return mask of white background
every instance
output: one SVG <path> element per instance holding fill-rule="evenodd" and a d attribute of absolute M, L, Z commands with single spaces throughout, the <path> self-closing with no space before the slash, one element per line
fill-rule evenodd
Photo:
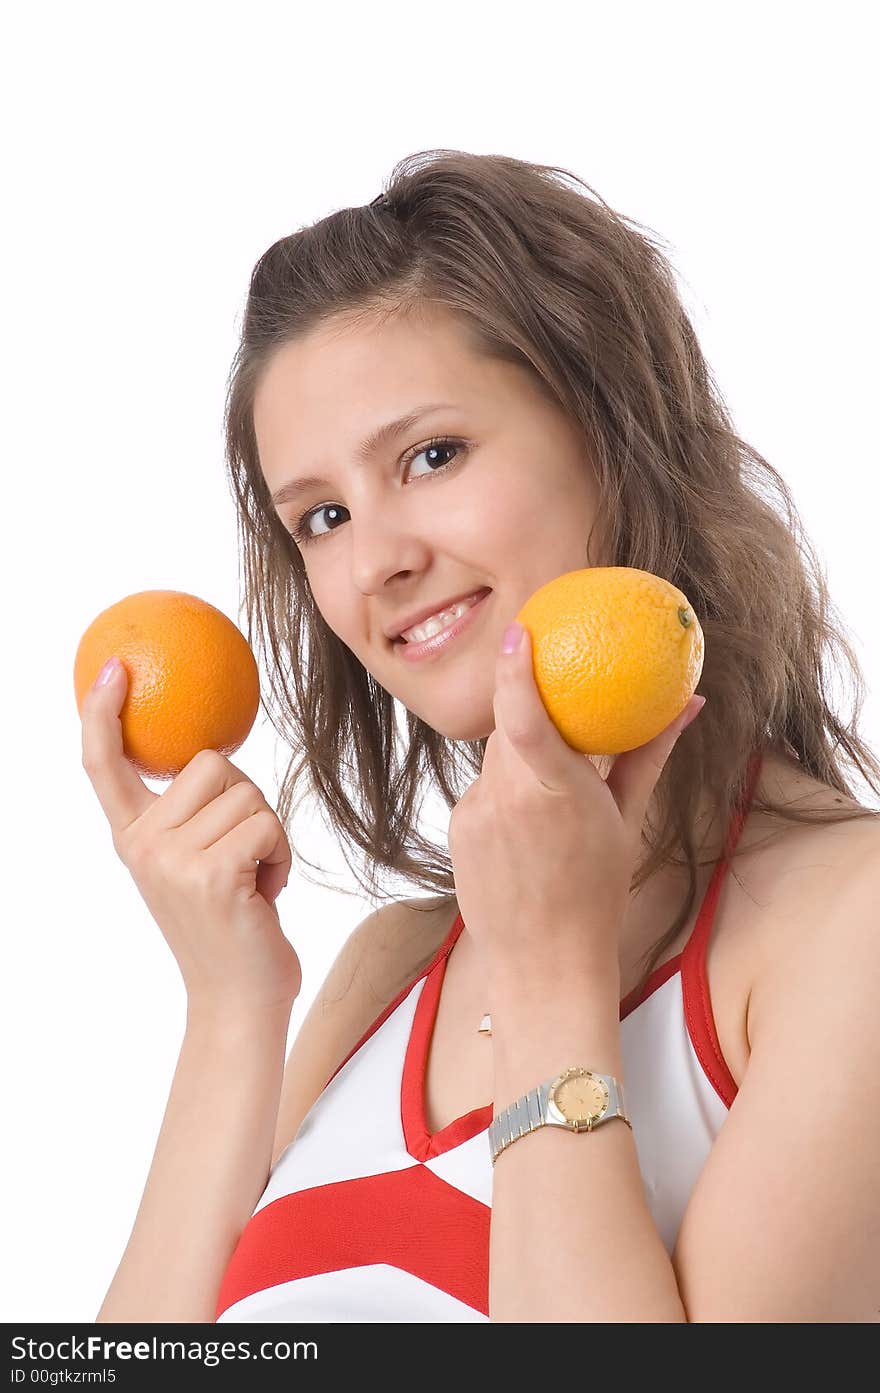
<path fill-rule="evenodd" d="M 876 577 L 877 380 L 876 133 L 876 48 L 868 41 L 869 5 L 564 3 L 521 10 L 506 3 L 316 7 L 277 3 L 30 4 L 5 21 L 0 94 L 4 149 L 2 249 L 4 682 L 3 993 L 3 1251 L 0 1320 L 92 1321 L 123 1253 L 149 1168 L 181 1040 L 186 1001 L 176 964 L 111 843 L 108 825 L 84 770 L 71 670 L 80 634 L 102 608 L 141 588 L 195 592 L 240 622 L 235 516 L 223 469 L 221 427 L 224 388 L 252 264 L 273 241 L 337 208 L 372 200 L 401 156 L 440 146 L 570 167 L 615 207 L 668 239 L 686 303 L 739 430 L 785 477 L 819 553 L 872 692 L 880 670 Z M 291 1039 L 343 938 L 368 910 L 334 844 L 311 844 L 336 869 L 336 885 L 324 890 L 292 880 L 279 903 L 283 924 L 303 959 L 304 984 L 291 1021 Z M 283 754 L 264 713 L 234 759 L 274 804 Z M 880 744 L 878 702 L 869 695 L 862 730 Z"/>

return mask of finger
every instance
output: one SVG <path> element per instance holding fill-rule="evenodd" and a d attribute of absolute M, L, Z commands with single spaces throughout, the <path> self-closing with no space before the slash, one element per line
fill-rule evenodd
<path fill-rule="evenodd" d="M 155 802 L 158 796 L 147 787 L 124 751 L 120 714 L 128 688 L 128 675 L 123 662 L 117 662 L 108 681 L 101 685 L 94 684 L 86 691 L 82 704 L 82 762 L 112 829 L 114 839 Z"/>
<path fill-rule="evenodd" d="M 178 774 L 161 796 L 156 816 L 159 825 L 167 829 L 179 827 L 192 821 L 194 829 L 198 829 L 197 844 L 205 849 L 232 825 L 227 823 L 217 835 L 212 835 L 211 830 L 216 824 L 211 818 L 205 817 L 204 832 L 198 816 L 207 811 L 225 792 L 239 784 L 246 783 L 262 798 L 260 792 L 246 774 L 219 752 L 205 747 L 196 753 Z"/>
<path fill-rule="evenodd" d="M 214 788 L 207 788 L 199 809 L 180 829 L 186 845 L 196 850 L 206 851 L 228 834 L 266 810 L 272 817 L 276 816 L 259 789 L 250 779 L 242 778 L 227 786 L 214 797 Z"/>
<path fill-rule="evenodd" d="M 641 831 L 650 800 L 660 776 L 681 733 L 701 711 L 705 703 L 706 697 L 692 696 L 682 713 L 653 739 L 633 750 L 618 755 L 606 779 L 606 785 L 614 797 L 623 820 L 635 830 Z"/>
<path fill-rule="evenodd" d="M 584 759 L 581 754 L 568 745 L 548 715 L 534 678 L 530 632 L 523 628 L 519 646 L 511 653 L 499 653 L 496 665 L 496 688 L 493 702 L 496 724 L 511 752 L 528 766 L 541 783 L 550 791 L 561 792 L 569 789 L 574 778 L 583 778 Z M 505 756 L 499 748 L 499 757 Z"/>
<path fill-rule="evenodd" d="M 288 881 L 292 863 L 290 846 L 281 824 L 267 805 L 240 823 L 210 849 L 218 867 L 249 859 L 257 868 L 256 888 L 271 904 Z"/>

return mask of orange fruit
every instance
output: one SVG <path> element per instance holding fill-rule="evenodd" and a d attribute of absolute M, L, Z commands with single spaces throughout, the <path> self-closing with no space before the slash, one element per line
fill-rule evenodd
<path fill-rule="evenodd" d="M 626 567 L 594 567 L 567 572 L 542 586 L 523 605 L 515 619 L 530 632 L 535 682 L 549 716 L 568 744 L 585 755 L 619 754 L 649 742 L 679 715 L 696 689 L 703 668 L 704 640 L 700 623 L 684 593 L 662 577 L 641 569 Z"/>
<path fill-rule="evenodd" d="M 115 654 L 125 665 L 128 687 L 120 712 L 124 752 L 141 774 L 157 778 L 170 778 L 177 774 L 201 748 L 210 748 L 228 756 L 241 746 L 252 728 L 259 707 L 260 689 L 258 668 L 250 646 L 238 627 L 221 611 L 194 595 L 172 590 L 148 590 L 129 595 L 100 613 L 83 633 L 74 659 L 74 683 L 77 705 L 81 716 L 84 697 L 106 660 Z"/>

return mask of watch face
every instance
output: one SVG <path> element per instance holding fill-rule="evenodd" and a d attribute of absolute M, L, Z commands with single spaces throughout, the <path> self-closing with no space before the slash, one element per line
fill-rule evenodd
<path fill-rule="evenodd" d="M 597 1120 L 609 1106 L 609 1094 L 605 1083 L 586 1069 L 577 1068 L 567 1071 L 550 1091 L 550 1098 L 568 1122 L 584 1126 Z"/>

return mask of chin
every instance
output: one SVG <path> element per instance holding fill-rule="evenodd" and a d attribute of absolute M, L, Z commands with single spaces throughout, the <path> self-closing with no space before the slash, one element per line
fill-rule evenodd
<path fill-rule="evenodd" d="M 494 726 L 488 727 L 474 723 L 469 723 L 466 727 L 438 731 L 451 740 L 459 742 L 475 742 L 489 737 L 493 732 Z"/>
<path fill-rule="evenodd" d="M 445 720 L 438 720 L 421 711 L 412 711 L 412 714 L 417 716 L 440 735 L 450 740 L 458 742 L 472 742 L 488 738 L 494 730 L 494 718 L 480 720 L 472 715 L 451 716 Z"/>

